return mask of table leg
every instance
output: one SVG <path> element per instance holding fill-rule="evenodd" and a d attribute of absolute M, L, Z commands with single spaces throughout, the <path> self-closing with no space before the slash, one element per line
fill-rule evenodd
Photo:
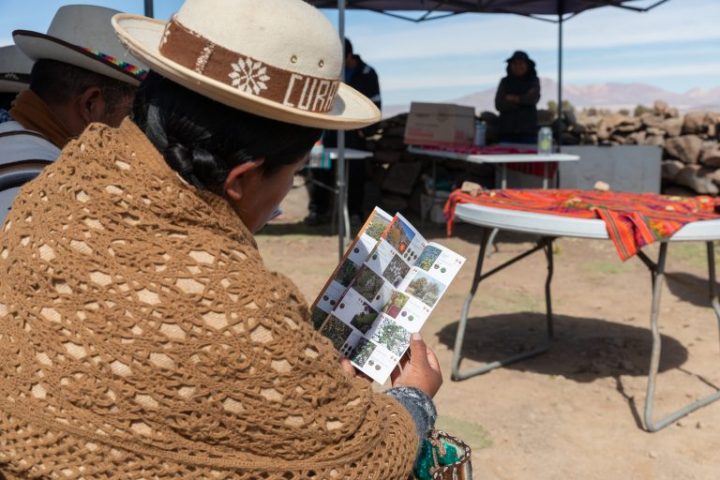
<path fill-rule="evenodd" d="M 345 242 L 350 243 L 353 233 L 351 229 L 348 201 L 349 175 L 349 170 L 346 163 L 345 174 L 345 179 L 344 183 L 345 187 L 343 199 L 342 198 L 343 212 L 344 228 Z"/>
<path fill-rule="evenodd" d="M 499 229 L 495 228 L 493 228 L 489 238 L 488 245 L 490 247 L 487 253 L 487 258 L 489 258 L 493 253 L 494 252 L 498 251 L 499 249 L 495 243 L 496 238 L 498 233 L 499 233 Z"/>
<path fill-rule="evenodd" d="M 345 247 L 344 243 L 346 234 L 345 227 L 346 226 L 345 219 L 346 202 L 344 201 L 347 187 L 345 172 L 345 166 L 344 158 L 337 158 L 336 179 L 336 185 L 337 189 L 336 206 L 337 204 L 336 212 L 338 216 L 338 247 L 339 257 L 341 260 L 344 254 Z"/>
<path fill-rule="evenodd" d="M 645 429 L 650 432 L 656 432 L 671 424 L 680 418 L 702 407 L 720 399 L 720 390 L 687 405 L 657 420 L 653 419 L 655 388 L 656 390 L 656 379 L 659 368 L 662 341 L 658 326 L 659 320 L 660 299 L 665 273 L 665 266 L 667 254 L 668 244 L 664 241 L 660 247 L 660 251 L 657 263 L 654 263 L 643 254 L 639 256 L 651 271 L 653 288 L 652 294 L 651 323 L 652 347 L 645 404 L 644 417 Z M 707 247 L 709 286 L 712 305 L 718 321 L 718 326 L 720 331 L 720 303 L 718 299 L 716 284 L 714 246 L 712 242 L 707 242 Z"/>
<path fill-rule="evenodd" d="M 484 227 L 482 230 L 480 251 L 470 292 L 466 298 L 462 309 L 455 340 L 452 366 L 451 379 L 455 381 L 463 380 L 492 370 L 496 368 L 536 356 L 548 351 L 553 335 L 553 318 L 551 302 L 551 283 L 554 270 L 553 261 L 553 238 L 545 237 L 540 239 L 536 246 L 484 274 L 482 272 L 485 257 L 491 234 L 490 229 Z M 539 250 L 544 250 L 548 264 L 548 273 L 545 286 L 546 306 L 546 334 L 542 343 L 536 348 L 526 352 L 488 363 L 479 367 L 460 372 L 460 365 L 462 358 L 462 348 L 467 325 L 470 306 L 481 281 L 499 272 Z"/>

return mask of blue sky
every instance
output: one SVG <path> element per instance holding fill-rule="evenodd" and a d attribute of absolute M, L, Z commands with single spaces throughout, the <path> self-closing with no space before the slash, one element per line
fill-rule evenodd
<path fill-rule="evenodd" d="M 452 18 L 417 24 L 369 12 L 349 11 L 347 15 L 347 34 L 352 40 L 358 53 L 379 72 L 385 105 L 406 104 L 411 100 L 443 101 L 495 86 L 504 72 L 504 60 L 516 49 L 526 50 L 537 63 L 540 76 L 556 79 L 557 75 L 557 28 L 554 24 L 511 15 L 460 15 Z M 589 84 L 613 82 L 642 82 L 680 93 L 693 88 L 720 87 L 720 0 L 672 0 L 650 12 L 641 14 L 612 8 L 604 8 L 583 13 L 565 24 L 565 82 L 571 84 Z M 22 1 L 0 0 L 0 45 L 10 43 L 12 30 L 18 28 L 45 31 L 56 9 L 68 1 L 50 0 L 30 0 Z M 142 14 L 143 0 L 98 0 L 87 2 L 77 1 L 71 3 L 92 3 Z M 181 4 L 181 0 L 156 0 L 156 17 L 167 18 Z M 337 12 L 328 9 L 325 14 L 336 24 Z M 640 0 L 640 4 L 649 4 L 652 0 Z"/>

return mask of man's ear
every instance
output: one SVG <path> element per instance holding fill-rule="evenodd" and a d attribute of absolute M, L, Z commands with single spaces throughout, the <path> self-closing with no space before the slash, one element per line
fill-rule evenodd
<path fill-rule="evenodd" d="M 224 186 L 224 191 L 227 197 L 234 201 L 238 201 L 242 198 L 243 192 L 242 184 L 244 179 L 251 175 L 261 174 L 260 168 L 264 161 L 264 159 L 256 159 L 239 165 L 238 165 L 231 170 L 226 179 Z"/>
<path fill-rule="evenodd" d="M 98 121 L 102 118 L 106 107 L 105 100 L 99 87 L 89 87 L 76 99 L 76 106 L 80 117 L 86 125 L 93 122 Z"/>

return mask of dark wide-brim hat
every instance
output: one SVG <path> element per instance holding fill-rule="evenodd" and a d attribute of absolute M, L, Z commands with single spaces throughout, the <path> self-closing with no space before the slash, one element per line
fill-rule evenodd
<path fill-rule="evenodd" d="M 146 73 L 146 67 L 131 55 L 118 39 L 112 26 L 111 19 L 119 11 L 107 8 L 89 5 L 68 5 L 60 8 L 56 13 L 46 34 L 27 30 L 14 30 L 13 37 L 15 44 L 26 56 L 33 60 L 48 59 L 65 63 L 136 86 L 140 84 Z"/>
<path fill-rule="evenodd" d="M 529 66 L 535 66 L 535 62 L 532 60 L 530 58 L 526 52 L 518 50 L 513 53 L 514 54 L 505 61 L 508 63 L 510 63 L 515 60 L 522 60 L 526 62 Z"/>

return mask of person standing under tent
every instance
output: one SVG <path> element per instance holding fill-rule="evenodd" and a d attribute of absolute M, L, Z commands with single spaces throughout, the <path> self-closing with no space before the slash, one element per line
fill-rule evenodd
<path fill-rule="evenodd" d="M 378 76 L 374 68 L 364 62 L 360 56 L 354 53 L 353 46 L 350 40 L 345 38 L 345 60 L 344 79 L 346 83 L 369 98 L 377 107 L 381 109 L 381 94 Z M 350 216 L 354 224 L 358 224 L 365 215 L 363 210 L 364 190 L 366 175 L 366 164 L 362 161 L 347 161 L 348 177 L 348 207 Z M 309 214 L 306 220 L 307 225 L 317 225 L 330 222 L 332 191 L 312 184 L 310 191 Z M 373 131 L 373 125 L 364 129 L 349 131 L 345 133 L 345 147 L 360 150 L 366 150 L 366 136 Z M 326 185 L 334 185 L 335 169 L 331 170 L 318 170 L 313 173 L 313 177 L 318 181 Z M 327 148 L 335 148 L 337 144 L 337 131 L 326 131 L 323 140 L 323 145 Z"/>
<path fill-rule="evenodd" d="M 500 143 L 510 143 L 533 144 L 537 141 L 538 124 L 537 119 L 537 104 L 540 98 L 540 84 L 536 70 L 534 61 L 529 58 L 528 54 L 522 51 L 515 51 L 511 57 L 507 59 L 507 75 L 500 81 L 495 98 L 495 106 L 500 114 L 498 128 Z"/>

